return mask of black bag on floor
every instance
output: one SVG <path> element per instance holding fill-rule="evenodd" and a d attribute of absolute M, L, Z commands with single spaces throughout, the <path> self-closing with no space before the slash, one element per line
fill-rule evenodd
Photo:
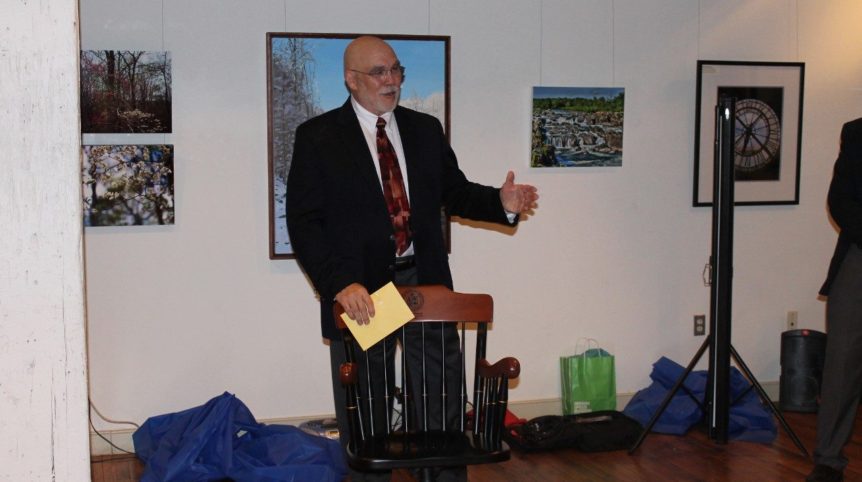
<path fill-rule="evenodd" d="M 638 422 L 618 411 L 598 411 L 587 413 L 561 416 L 557 415 L 542 416 L 530 420 L 524 424 L 507 427 L 504 438 L 512 448 L 526 452 L 546 451 L 565 448 L 574 448 L 586 452 L 609 451 L 627 449 L 634 444 L 643 429 Z"/>

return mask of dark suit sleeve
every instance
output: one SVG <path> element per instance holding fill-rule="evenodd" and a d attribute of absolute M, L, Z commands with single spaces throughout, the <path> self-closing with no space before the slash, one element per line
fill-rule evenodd
<path fill-rule="evenodd" d="M 321 154 L 316 146 L 321 135 L 314 129 L 302 124 L 297 130 L 293 156 L 287 183 L 286 209 L 288 230 L 294 253 L 320 296 L 324 299 L 332 300 L 339 291 L 351 283 L 360 280 L 354 263 L 337 256 L 332 243 L 337 241 L 330 238 L 325 228 L 328 206 L 331 195 L 327 190 L 330 184 Z"/>
<path fill-rule="evenodd" d="M 860 131 L 862 124 L 855 122 L 842 127 L 840 152 L 835 164 L 833 176 L 828 195 L 828 203 L 831 215 L 842 231 L 842 235 L 847 237 L 857 245 L 862 246 L 862 204 L 859 191 L 860 179 L 860 153 L 862 153 L 862 139 L 860 139 Z"/>

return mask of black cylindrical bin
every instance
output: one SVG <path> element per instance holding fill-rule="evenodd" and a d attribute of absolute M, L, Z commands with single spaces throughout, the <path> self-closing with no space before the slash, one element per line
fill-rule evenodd
<path fill-rule="evenodd" d="M 779 405 L 782 410 L 802 412 L 816 412 L 818 408 L 818 400 L 822 378 L 822 373 L 825 356 L 826 334 L 817 331 L 803 329 L 783 332 L 781 338 L 781 353 L 780 357 L 781 371 L 779 383 Z"/>

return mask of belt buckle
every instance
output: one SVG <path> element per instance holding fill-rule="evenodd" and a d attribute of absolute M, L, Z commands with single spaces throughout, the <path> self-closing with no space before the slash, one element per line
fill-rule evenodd
<path fill-rule="evenodd" d="M 400 258 L 396 258 L 394 265 L 395 270 L 399 270 L 408 269 L 415 266 L 415 259 L 413 255 Z"/>

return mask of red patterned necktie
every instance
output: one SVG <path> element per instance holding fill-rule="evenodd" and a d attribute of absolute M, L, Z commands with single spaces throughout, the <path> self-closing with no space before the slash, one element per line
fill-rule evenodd
<path fill-rule="evenodd" d="M 381 177 L 384 194 L 394 231 L 397 251 L 398 256 L 403 254 L 410 244 L 411 235 L 409 223 L 410 211 L 409 203 L 396 153 L 385 132 L 386 121 L 382 118 L 378 118 L 376 124 L 377 130 L 376 139 Z"/>

